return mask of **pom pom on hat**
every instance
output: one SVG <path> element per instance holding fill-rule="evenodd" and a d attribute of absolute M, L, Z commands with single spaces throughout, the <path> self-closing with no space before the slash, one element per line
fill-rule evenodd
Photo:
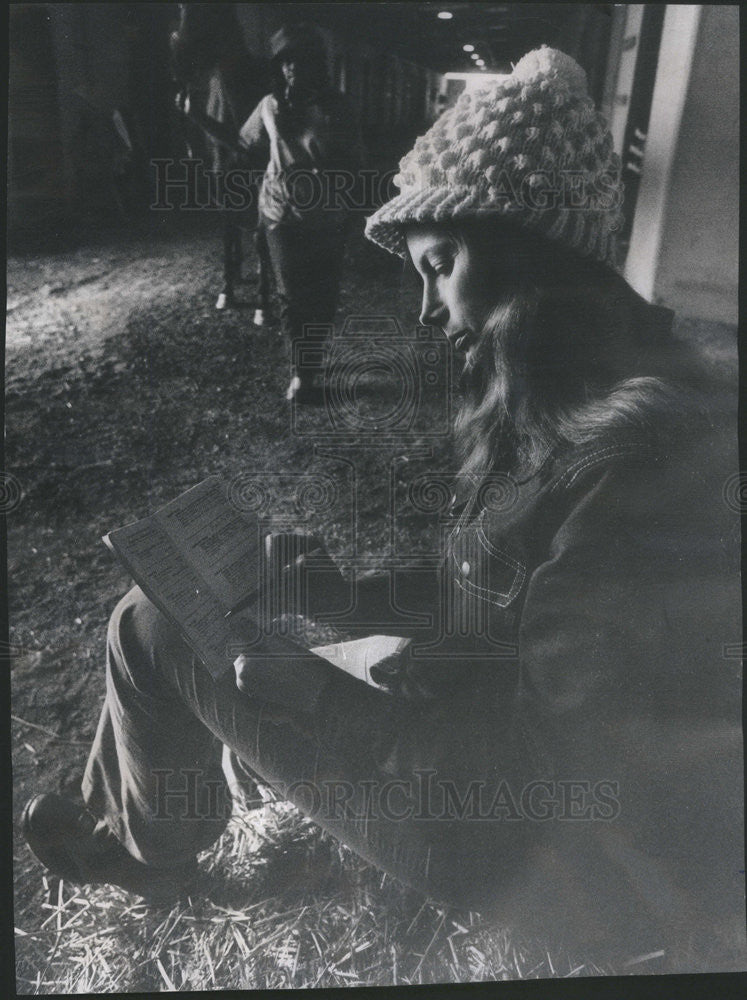
<path fill-rule="evenodd" d="M 564 83 L 570 91 L 578 96 L 588 96 L 588 84 L 585 71 L 574 59 L 562 52 L 544 45 L 538 49 L 530 52 L 520 59 L 513 69 L 512 76 L 523 84 L 538 83 L 547 78 L 552 82 Z"/>

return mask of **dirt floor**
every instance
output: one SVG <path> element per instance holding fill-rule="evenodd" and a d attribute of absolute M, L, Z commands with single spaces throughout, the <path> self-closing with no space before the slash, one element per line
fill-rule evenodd
<path fill-rule="evenodd" d="M 216 219 L 163 218 L 122 231 L 101 231 L 45 252 L 18 253 L 9 260 L 6 384 L 7 428 L 6 467 L 20 493 L 20 503 L 9 501 L 9 596 L 13 673 L 14 816 L 33 791 L 49 789 L 76 795 L 102 700 L 105 630 L 108 615 L 131 581 L 100 540 L 103 532 L 147 513 L 211 473 L 265 483 L 279 500 L 302 474 L 345 475 L 345 466 L 315 455 L 315 446 L 343 447 L 325 413 L 302 413 L 294 423 L 282 395 L 288 380 L 288 353 L 275 321 L 261 329 L 252 325 L 254 280 L 239 289 L 244 305 L 224 314 L 213 309 L 222 273 Z M 368 555 L 373 566 L 392 548 L 387 526 L 389 465 L 394 453 L 413 470 L 433 446 L 422 443 L 418 427 L 428 428 L 434 408 L 427 392 L 436 391 L 438 412 L 445 386 L 427 387 L 411 430 L 377 453 L 356 452 L 357 527 L 350 525 L 350 501 L 307 508 L 302 524 L 323 532 L 331 552 L 342 559 Z M 402 267 L 357 237 L 352 240 L 338 318 L 367 316 L 386 326 L 392 313 L 409 314 L 412 334 L 417 300 L 403 283 Z M 367 436 L 395 423 L 401 393 L 367 362 L 353 401 Z M 17 913 L 25 913 L 43 898 L 41 870 L 19 839 L 15 845 Z M 401 531 L 412 545 L 429 529 L 426 518 L 414 516 Z M 439 439 L 434 453 L 445 454 L 444 441 Z M 253 273 L 251 250 L 244 271 Z"/>
<path fill-rule="evenodd" d="M 9 505 L 9 598 L 12 642 L 14 815 L 33 792 L 45 789 L 76 794 L 102 700 L 105 627 L 109 613 L 129 584 L 128 576 L 101 542 L 101 534 L 148 512 L 213 472 L 229 478 L 258 475 L 279 498 L 299 474 L 344 475 L 342 439 L 325 413 L 310 413 L 294 425 L 282 396 L 288 373 L 287 351 L 274 322 L 260 330 L 252 325 L 251 284 L 244 288 L 245 306 L 222 314 L 213 309 L 221 271 L 215 220 L 160 217 L 125 231 L 101 231 L 46 252 L 18 253 L 9 260 L 6 387 L 7 429 L 6 467 L 20 487 L 20 502 Z M 413 552 L 430 546 L 438 527 L 433 518 L 411 510 L 390 534 L 390 471 L 395 457 L 411 482 L 425 459 L 443 469 L 451 467 L 447 441 L 436 434 L 448 394 L 448 376 L 426 386 L 413 425 L 397 425 L 402 393 L 387 380 L 386 365 L 364 364 L 356 397 L 361 433 L 377 436 L 394 427 L 388 447 L 355 451 L 357 515 L 351 526 L 348 501 L 313 508 L 304 523 L 324 534 L 332 554 L 344 561 L 367 556 L 372 567 L 397 545 Z M 398 263 L 356 238 L 349 253 L 339 317 L 401 317 L 407 336 L 414 330 L 416 299 Z M 15 845 L 17 919 L 33 914 L 46 896 L 40 868 L 19 838 Z M 735 358 L 734 334 L 725 328 L 690 325 L 717 365 L 729 367 Z"/>

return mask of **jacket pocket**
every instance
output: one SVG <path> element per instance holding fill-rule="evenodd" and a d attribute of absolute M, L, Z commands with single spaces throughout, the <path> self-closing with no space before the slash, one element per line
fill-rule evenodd
<path fill-rule="evenodd" d="M 473 598 L 484 601 L 503 609 L 508 608 L 518 597 L 526 580 L 527 570 L 526 564 L 512 545 L 504 539 L 489 538 L 485 532 L 482 518 L 478 518 L 452 537 L 449 554 L 451 575 L 457 587 L 463 592 Z"/>

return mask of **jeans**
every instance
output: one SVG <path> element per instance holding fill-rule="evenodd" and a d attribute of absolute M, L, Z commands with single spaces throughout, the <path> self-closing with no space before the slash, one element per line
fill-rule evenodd
<path fill-rule="evenodd" d="M 322 230 L 261 220 L 273 269 L 279 301 L 282 332 L 289 342 L 292 361 L 295 356 L 295 346 L 303 336 L 304 326 L 311 324 L 327 325 L 333 322 L 339 295 L 347 231 L 345 226 L 334 225 Z M 301 363 L 293 366 L 301 378 L 312 373 Z"/>
<path fill-rule="evenodd" d="M 673 884 L 657 859 L 633 848 L 623 812 L 617 822 L 538 821 L 517 813 L 523 787 L 552 780 L 553 765 L 536 752 L 537 734 L 525 731 L 506 691 L 488 688 L 424 705 L 401 702 L 335 670 L 313 712 L 299 713 L 258 701 L 238 691 L 232 671 L 215 681 L 157 609 L 135 587 L 120 602 L 111 616 L 108 638 L 106 699 L 83 780 L 83 796 L 93 815 L 105 821 L 134 858 L 160 868 L 177 867 L 214 842 L 226 827 L 232 798 L 220 761 L 226 745 L 245 770 L 273 788 L 363 858 L 433 900 L 487 913 L 531 933 L 568 935 L 587 946 L 656 950 L 675 929 L 674 939 L 700 927 L 677 878 Z M 490 819 L 477 815 L 485 804 L 493 804 Z M 473 793 L 479 785 L 485 796 L 478 802 Z"/>
<path fill-rule="evenodd" d="M 225 744 L 250 772 L 274 788 L 365 859 L 427 895 L 472 904 L 493 895 L 502 870 L 494 865 L 502 850 L 516 855 L 515 833 L 499 824 L 470 823 L 443 816 L 443 795 L 432 791 L 428 802 L 423 796 L 436 777 L 449 776 L 460 789 L 471 774 L 461 763 L 477 761 L 487 777 L 485 730 L 461 718 L 455 705 L 415 709 L 336 670 L 313 714 L 293 713 L 258 702 L 237 689 L 233 672 L 215 681 L 174 629 L 137 587 L 122 599 L 111 616 L 108 637 L 106 698 L 83 781 L 83 796 L 91 812 L 106 822 L 133 857 L 161 868 L 178 866 L 215 841 L 226 826 L 232 799 L 220 762 Z"/>
<path fill-rule="evenodd" d="M 233 299 L 236 284 L 240 281 L 243 259 L 243 227 L 237 223 L 233 214 L 229 211 L 223 211 L 221 215 L 221 224 L 223 248 L 223 282 L 222 291 L 229 300 Z M 255 266 L 256 286 L 255 300 L 256 308 L 268 311 L 270 306 L 271 286 L 271 263 L 266 241 L 266 233 L 260 225 L 253 230 L 252 237 L 256 258 Z"/>

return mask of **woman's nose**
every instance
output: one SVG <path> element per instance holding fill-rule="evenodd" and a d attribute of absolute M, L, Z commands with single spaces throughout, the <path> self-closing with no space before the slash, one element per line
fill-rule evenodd
<path fill-rule="evenodd" d="M 423 290 L 423 296 L 420 317 L 420 323 L 426 326 L 431 325 L 442 326 L 446 316 L 446 310 L 444 305 L 432 284 L 425 282 Z"/>

